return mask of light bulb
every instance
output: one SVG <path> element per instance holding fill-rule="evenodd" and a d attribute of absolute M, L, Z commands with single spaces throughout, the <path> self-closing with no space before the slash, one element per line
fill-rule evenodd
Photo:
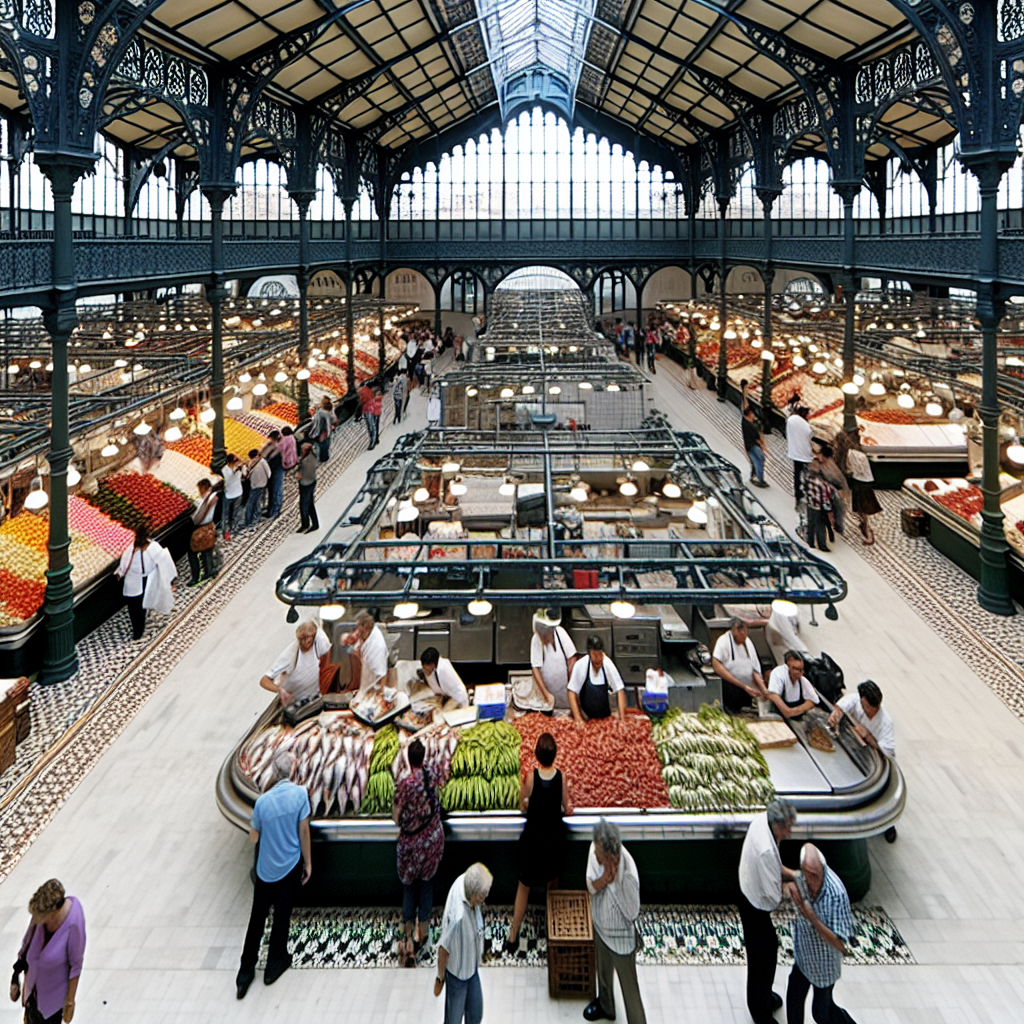
<path fill-rule="evenodd" d="M 1009 445 L 1006 450 L 1006 456 L 1012 462 L 1017 465 L 1024 465 L 1024 446 L 1018 441 L 1013 444 Z"/>
<path fill-rule="evenodd" d="M 535 393 L 535 386 L 527 384 L 529 385 L 523 385 L 522 392 L 524 395 L 533 394 Z"/>
<path fill-rule="evenodd" d="M 242 399 L 236 395 L 227 402 L 226 408 L 230 411 L 239 411 L 243 409 L 244 404 Z"/>
<path fill-rule="evenodd" d="M 297 371 L 296 378 L 301 381 L 310 379 L 311 374 L 310 369 L 304 368 Z"/>
<path fill-rule="evenodd" d="M 482 598 L 471 600 L 467 605 L 467 610 L 469 614 L 477 617 L 489 614 L 492 610 L 492 603 Z"/>
<path fill-rule="evenodd" d="M 914 398 L 907 392 L 902 392 L 897 398 L 897 404 L 904 409 L 910 409 L 914 407 L 915 403 Z"/>
<path fill-rule="evenodd" d="M 210 408 L 205 408 L 200 412 L 199 417 L 200 421 L 204 424 L 209 424 L 215 421 L 217 415 L 214 409 Z"/>
<path fill-rule="evenodd" d="M 841 389 L 844 394 L 853 395 L 857 395 L 859 392 L 859 386 L 853 381 L 848 381 L 841 384 Z"/>
<path fill-rule="evenodd" d="M 38 511 L 45 507 L 49 502 L 49 498 L 45 491 L 41 487 L 32 489 L 26 497 L 24 503 L 24 507 L 31 511 Z"/>
<path fill-rule="evenodd" d="M 395 605 L 394 610 L 395 617 L 401 619 L 410 619 L 416 616 L 419 610 L 418 603 L 409 601 L 407 602 L 401 602 Z"/>
<path fill-rule="evenodd" d="M 631 480 L 627 479 L 620 484 L 619 491 L 623 496 L 631 497 L 636 495 L 638 491 L 637 485 Z"/>
<path fill-rule="evenodd" d="M 344 605 L 339 603 L 332 603 L 321 607 L 320 612 L 320 617 L 322 621 L 332 622 L 340 620 L 344 616 L 346 609 Z"/>
<path fill-rule="evenodd" d="M 448 459 L 442 466 L 442 473 L 447 474 L 451 474 L 458 473 L 460 467 L 460 463 Z"/>
<path fill-rule="evenodd" d="M 105 458 L 113 457 L 117 455 L 119 450 L 116 444 L 112 442 L 106 445 L 101 451 L 101 456 Z"/>
<path fill-rule="evenodd" d="M 590 390 L 593 388 L 593 384 L 588 381 L 583 381 L 578 384 L 579 389 L 584 390 Z"/>
<path fill-rule="evenodd" d="M 619 618 L 630 618 L 634 616 L 636 610 L 633 604 L 624 600 L 615 600 L 610 605 L 610 609 L 613 615 Z"/>
<path fill-rule="evenodd" d="M 586 488 L 581 485 L 576 485 L 570 491 L 570 496 L 576 501 L 581 503 L 586 501 L 588 497 L 588 492 Z"/>
<path fill-rule="evenodd" d="M 146 421 L 142 421 L 133 428 L 133 433 L 138 436 L 144 436 L 150 432 L 152 428 Z"/>
<path fill-rule="evenodd" d="M 77 485 L 81 480 L 81 475 L 73 463 L 68 466 L 66 478 L 67 485 L 72 487 Z"/>
<path fill-rule="evenodd" d="M 556 385 L 549 387 L 548 392 L 551 395 L 557 395 L 561 393 L 561 388 Z"/>
<path fill-rule="evenodd" d="M 938 417 L 942 415 L 943 409 L 941 403 L 934 401 L 926 402 L 925 410 L 926 414 L 933 417 Z"/>
<path fill-rule="evenodd" d="M 649 471 L 650 467 L 643 459 L 638 458 L 637 460 L 633 462 L 632 467 L 633 471 L 638 472 L 644 472 Z"/>
<path fill-rule="evenodd" d="M 278 383 L 283 383 L 287 381 L 288 375 L 283 371 L 278 371 L 274 377 L 274 381 Z"/>
<path fill-rule="evenodd" d="M 606 391 L 611 392 L 616 392 L 620 391 L 619 385 L 615 383 L 610 383 L 612 384 L 607 385 Z"/>
<path fill-rule="evenodd" d="M 662 487 L 662 494 L 666 497 L 672 499 L 677 499 L 681 497 L 682 491 L 678 484 L 668 480 Z"/>
<path fill-rule="evenodd" d="M 172 443 L 181 440 L 183 435 L 180 429 L 176 426 L 172 426 L 165 431 L 164 437 L 165 441 Z"/>
<path fill-rule="evenodd" d="M 506 399 L 513 397 L 514 393 L 513 389 L 509 387 L 501 388 L 500 397 Z"/>
<path fill-rule="evenodd" d="M 413 501 L 417 503 L 422 503 L 428 501 L 430 498 L 430 491 L 425 487 L 420 487 L 413 493 Z"/>
<path fill-rule="evenodd" d="M 179 406 L 174 409 L 169 415 L 169 419 L 176 422 L 184 419 L 186 415 L 185 411 Z"/>
<path fill-rule="evenodd" d="M 873 381 L 868 387 L 868 394 L 874 396 L 883 396 L 886 392 L 885 385 L 880 381 Z"/>
<path fill-rule="evenodd" d="M 262 396 L 268 394 L 268 388 L 266 384 L 262 383 L 258 383 L 252 388 L 252 393 L 257 396 Z"/>

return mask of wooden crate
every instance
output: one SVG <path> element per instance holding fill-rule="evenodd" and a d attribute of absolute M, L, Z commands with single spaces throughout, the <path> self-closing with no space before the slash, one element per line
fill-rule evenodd
<path fill-rule="evenodd" d="M 589 894 L 585 891 L 565 890 L 549 890 L 547 894 L 547 940 L 549 995 L 553 998 L 566 998 L 591 999 L 595 996 L 596 982 L 595 956 Z"/>

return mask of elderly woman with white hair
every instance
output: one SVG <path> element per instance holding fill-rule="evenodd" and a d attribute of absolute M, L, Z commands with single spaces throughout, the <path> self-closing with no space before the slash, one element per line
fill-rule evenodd
<path fill-rule="evenodd" d="M 264 981 L 266 985 L 273 984 L 292 964 L 287 945 L 291 914 L 299 884 L 305 885 L 311 875 L 311 840 L 309 826 L 311 810 L 307 791 L 290 781 L 296 767 L 296 758 L 285 750 L 275 755 L 272 781 L 256 801 L 253 811 L 249 836 L 251 843 L 259 844 L 254 879 L 253 902 L 236 981 L 236 997 L 242 1000 L 254 978 L 258 953 L 271 905 L 274 910 Z"/>
<path fill-rule="evenodd" d="M 437 974 L 434 987 L 435 996 L 446 990 L 444 1024 L 480 1024 L 483 1013 L 483 1001 L 479 970 L 484 950 L 484 928 L 481 908 L 490 890 L 493 879 L 490 871 L 481 863 L 475 863 L 454 881 L 448 894 L 444 911 L 437 954 Z"/>
<path fill-rule="evenodd" d="M 288 720 L 295 723 L 318 712 L 321 706 L 320 677 L 320 659 L 331 649 L 331 643 L 322 627 L 316 621 L 305 621 L 296 628 L 294 641 L 284 648 L 268 671 L 260 680 L 261 687 L 279 695 Z"/>
<path fill-rule="evenodd" d="M 803 1024 L 805 1003 L 808 991 L 813 985 L 812 1016 L 816 1024 L 854 1024 L 851 1015 L 834 1002 L 833 989 L 841 974 L 842 961 L 854 929 L 849 898 L 843 882 L 828 866 L 824 856 L 818 848 L 808 843 L 801 848 L 800 860 L 801 872 L 784 887 L 798 909 L 793 931 L 794 963 L 787 987 L 786 1006 L 788 1024 Z"/>
<path fill-rule="evenodd" d="M 595 827 L 588 857 L 586 884 L 590 893 L 594 933 L 598 994 L 582 1012 L 586 1021 L 615 1020 L 614 975 L 618 975 L 626 1010 L 627 1024 L 647 1024 L 640 993 L 636 969 L 638 938 L 636 923 L 640 909 L 639 877 L 634 860 L 622 845 L 619 828 L 602 817 Z"/>

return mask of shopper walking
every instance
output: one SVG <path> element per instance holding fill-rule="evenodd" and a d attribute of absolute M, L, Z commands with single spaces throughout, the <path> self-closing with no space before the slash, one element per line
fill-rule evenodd
<path fill-rule="evenodd" d="M 258 845 L 252 907 L 236 981 L 237 999 L 243 999 L 255 976 L 257 958 L 269 911 L 273 907 L 273 916 L 264 981 L 266 985 L 273 984 L 291 965 L 292 959 L 287 947 L 291 915 L 298 886 L 308 882 L 312 872 L 309 821 L 311 812 L 307 790 L 289 781 L 296 768 L 295 756 L 285 750 L 275 756 L 273 780 L 254 805 L 249 834 L 250 842 Z"/>
<path fill-rule="evenodd" d="M 216 574 L 213 562 L 213 551 L 216 541 L 216 527 L 214 523 L 215 512 L 219 498 L 213 491 L 210 479 L 204 478 L 197 482 L 198 496 L 192 516 L 192 532 L 187 555 L 191 573 L 191 580 L 188 586 L 195 586 L 208 581 Z"/>
<path fill-rule="evenodd" d="M 320 462 L 327 462 L 330 455 L 331 436 L 338 423 L 338 418 L 334 411 L 330 397 L 325 395 L 321 400 L 321 404 L 314 415 L 306 438 L 311 440 L 318 445 Z"/>
<path fill-rule="evenodd" d="M 850 492 L 846 477 L 835 461 L 835 450 L 829 443 L 815 439 L 812 447 L 815 454 L 809 471 L 819 473 L 833 488 L 835 492 L 831 509 L 833 516 L 835 533 L 843 534 L 845 525 L 846 503 L 850 498 Z"/>
<path fill-rule="evenodd" d="M 392 396 L 394 404 L 394 423 L 399 424 L 401 420 L 407 398 L 407 392 L 408 378 L 406 374 L 402 372 L 398 372 L 395 377 L 392 387 Z"/>
<path fill-rule="evenodd" d="M 646 1018 L 640 994 L 636 969 L 638 938 L 636 922 L 640 909 L 639 879 L 635 861 L 622 845 L 619 827 L 601 818 L 595 827 L 588 856 L 586 883 L 591 896 L 598 993 L 582 1012 L 586 1020 L 616 1019 L 614 999 L 614 975 L 618 976 L 626 1011 L 627 1024 L 645 1024 Z"/>
<path fill-rule="evenodd" d="M 397 845 L 397 866 L 399 878 L 403 886 L 403 937 L 399 946 L 399 960 L 406 967 L 414 967 L 419 950 L 427 941 L 433 904 L 433 879 L 443 856 L 444 840 L 437 789 L 438 780 L 433 770 L 424 765 L 425 749 L 421 741 L 415 738 L 408 746 L 407 754 L 410 772 L 400 779 L 396 787 L 393 808 L 393 818 L 399 829 Z"/>
<path fill-rule="evenodd" d="M 224 540 L 229 541 L 234 530 L 236 517 L 242 502 L 243 490 L 243 465 L 237 455 L 232 453 L 227 455 L 225 464 L 221 471 L 224 483 L 224 505 L 222 511 L 221 523 Z"/>
<path fill-rule="evenodd" d="M 315 494 L 317 474 L 320 463 L 311 443 L 305 442 L 302 446 L 302 452 L 296 472 L 299 488 L 299 502 L 300 522 L 299 533 L 313 532 L 319 530 L 319 523 L 315 505 Z"/>
<path fill-rule="evenodd" d="M 883 511 L 873 488 L 873 473 L 868 458 L 862 450 L 859 427 L 848 433 L 849 448 L 846 454 L 846 470 L 852 495 L 852 508 L 859 518 L 861 531 L 865 544 L 870 545 L 876 541 L 870 522 L 870 517 Z"/>
<path fill-rule="evenodd" d="M 281 455 L 283 468 L 286 473 L 297 466 L 299 458 L 299 449 L 294 432 L 291 426 L 285 426 L 281 428 L 278 446 Z"/>
<path fill-rule="evenodd" d="M 271 470 L 266 460 L 262 457 L 256 448 L 249 451 L 249 462 L 246 468 L 246 474 L 250 487 L 249 495 L 246 506 L 245 523 L 246 528 L 250 527 L 260 513 L 263 497 L 271 478 Z"/>
<path fill-rule="evenodd" d="M 554 767 L 558 747 L 553 736 L 545 732 L 539 737 L 535 747 L 535 755 L 539 765 L 521 784 L 520 809 L 526 816 L 526 824 L 517 842 L 516 853 L 518 885 L 511 928 L 505 944 L 506 951 L 513 953 L 518 949 L 520 927 L 525 916 L 531 887 L 556 888 L 565 863 L 567 843 L 566 829 L 563 816 L 572 814 L 572 804 L 567 783 L 561 771 Z"/>
<path fill-rule="evenodd" d="M 35 892 L 29 903 L 31 922 L 21 944 L 14 967 L 10 992 L 12 1002 L 22 1000 L 25 1024 L 70 1024 L 74 1017 L 76 995 L 82 971 L 86 941 L 85 919 L 81 904 L 77 898 L 66 895 L 63 885 L 56 879 L 50 879 Z"/>
<path fill-rule="evenodd" d="M 172 584 L 177 575 L 177 569 L 168 551 L 158 542 L 150 538 L 147 527 L 143 526 L 136 529 L 133 543 L 123 554 L 116 575 L 123 580 L 123 592 L 132 628 L 133 640 L 140 640 L 144 633 L 147 611 L 151 609 L 166 615 L 173 609 L 174 600 Z"/>
<path fill-rule="evenodd" d="M 748 402 L 744 407 L 741 424 L 742 436 L 744 447 L 751 464 L 751 471 L 750 480 L 757 486 L 763 488 L 768 486 L 764 479 L 765 459 L 766 451 L 761 430 L 755 419 L 753 406 Z"/>
<path fill-rule="evenodd" d="M 847 950 L 846 944 L 853 932 L 853 921 L 848 894 L 841 880 L 828 866 L 821 851 L 809 843 L 802 846 L 800 858 L 801 871 L 785 888 L 798 910 L 793 929 L 794 957 L 795 963 L 789 978 L 786 1000 L 787 1024 L 803 1024 L 807 993 L 813 986 L 812 1015 L 816 1024 L 854 1024 L 851 1015 L 834 1002 L 833 989 L 840 977 L 843 957 Z"/>
<path fill-rule="evenodd" d="M 803 495 L 802 485 L 808 464 L 812 461 L 813 455 L 811 444 L 812 430 L 808 421 L 809 411 L 806 406 L 800 406 L 786 419 L 786 429 L 788 454 L 793 463 L 793 475 L 795 503 L 798 508 Z"/>
<path fill-rule="evenodd" d="M 816 546 L 823 552 L 829 552 L 828 540 L 834 541 L 833 505 L 837 492 L 818 470 L 813 460 L 803 482 L 807 512 L 807 525 L 806 529 L 808 546 L 812 548 Z M 820 459 L 820 455 L 815 455 L 814 459 Z"/>
<path fill-rule="evenodd" d="M 368 441 L 368 450 L 372 450 L 375 444 L 374 425 L 372 414 L 373 392 L 369 385 L 365 383 L 358 389 L 357 395 L 360 413 L 367 431 Z"/>
<path fill-rule="evenodd" d="M 260 451 L 260 455 L 266 460 L 271 472 L 269 484 L 268 505 L 265 518 L 276 518 L 280 513 L 283 500 L 284 465 L 280 445 L 281 435 L 279 431 L 275 429 L 270 432 L 267 440 Z"/>
<path fill-rule="evenodd" d="M 742 925 L 747 966 L 746 998 L 749 1013 L 756 1024 L 771 1024 L 774 1014 L 783 1004 L 782 997 L 772 990 L 777 965 L 778 937 L 770 914 L 782 901 L 784 880 L 793 881 L 796 873 L 783 865 L 779 850 L 780 841 L 789 838 L 796 816 L 796 809 L 785 800 L 777 799 L 769 804 L 765 812 L 754 817 L 746 833 L 740 857 L 738 907 Z"/>
<path fill-rule="evenodd" d="M 475 863 L 454 881 L 446 899 L 437 954 L 437 975 L 434 985 L 435 998 L 445 991 L 445 1007 L 444 1024 L 480 1024 L 483 1014 L 483 999 L 479 973 L 484 947 L 484 929 L 481 908 L 490 890 L 493 879 L 490 871 L 482 863 Z"/>

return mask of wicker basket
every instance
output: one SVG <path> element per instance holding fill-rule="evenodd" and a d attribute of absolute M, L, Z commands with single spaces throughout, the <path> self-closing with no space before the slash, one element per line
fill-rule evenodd
<path fill-rule="evenodd" d="M 553 998 L 565 998 L 590 999 L 594 998 L 596 976 L 593 934 L 589 896 L 586 891 L 552 890 L 547 893 L 547 938 L 549 995 Z"/>

